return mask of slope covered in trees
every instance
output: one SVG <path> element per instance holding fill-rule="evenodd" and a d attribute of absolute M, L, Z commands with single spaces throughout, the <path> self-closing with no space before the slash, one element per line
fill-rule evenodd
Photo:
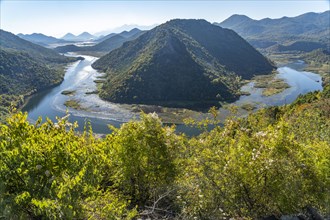
<path fill-rule="evenodd" d="M 9 32 L 3 31 L 5 30 L 0 30 L 0 47 L 6 49 L 11 49 L 20 51 L 28 53 L 29 55 L 38 61 L 43 62 L 44 62 L 50 65 L 68 63 L 72 61 L 72 58 L 69 58 L 59 54 L 53 50 L 45 48 L 41 46 L 25 40 Z"/>
<path fill-rule="evenodd" d="M 135 40 L 126 43 L 121 47 L 100 58 L 91 66 L 106 73 L 108 77 L 102 86 L 100 96 L 109 101 L 125 103 L 141 103 L 166 105 L 170 106 L 193 107 L 192 105 L 204 105 L 208 102 L 214 105 L 223 100 L 232 100 L 237 98 L 240 85 L 240 78 L 249 79 L 255 75 L 270 73 L 274 67 L 271 63 L 250 45 L 233 31 L 213 25 L 204 20 L 184 20 L 176 19 L 161 25 L 147 32 Z"/>
<path fill-rule="evenodd" d="M 27 115 L 20 113 L 13 115 L 5 124 L 0 124 L 0 215 L 6 219 L 128 219 L 136 218 L 205 219 L 257 219 L 274 214 L 272 219 L 284 215 L 300 213 L 300 218 L 318 219 L 316 213 L 329 217 L 330 169 L 330 87 L 326 86 L 323 92 L 310 93 L 300 97 L 291 105 L 263 109 L 245 118 L 228 118 L 221 127 L 214 119 L 215 128 L 196 137 L 189 138 L 184 135 L 175 134 L 175 128 L 162 125 L 156 114 L 142 115 L 141 121 L 132 121 L 124 124 L 104 138 L 94 138 L 91 128 L 78 135 L 74 130 L 75 125 L 68 123 L 67 118 L 60 118 L 56 124 L 48 120 L 42 124 L 40 119 L 34 124 L 27 123 Z M 212 108 L 211 113 L 216 118 L 216 111 Z"/>
<path fill-rule="evenodd" d="M 321 75 L 322 77 L 322 81 L 323 85 L 327 85 L 330 84 L 330 50 L 325 50 L 319 49 L 302 55 L 302 59 L 308 64 L 306 68 L 304 69 L 307 71 L 315 72 Z"/>
<path fill-rule="evenodd" d="M 48 66 L 37 62 L 27 53 L 0 49 L 0 90 L 0 94 L 30 94 L 34 91 L 57 84 L 61 82 L 63 78 L 63 73 L 58 70 L 49 68 Z"/>

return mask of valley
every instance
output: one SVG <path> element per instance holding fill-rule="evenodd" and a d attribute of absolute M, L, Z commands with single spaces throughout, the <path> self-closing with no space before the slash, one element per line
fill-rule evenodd
<path fill-rule="evenodd" d="M 249 1 L 24 1 L 1 1 L 0 60 L 0 219 L 16 220 L 57 219 L 106 220 L 110 219 L 225 220 L 330 220 L 330 14 L 328 2 L 320 1 Z"/>

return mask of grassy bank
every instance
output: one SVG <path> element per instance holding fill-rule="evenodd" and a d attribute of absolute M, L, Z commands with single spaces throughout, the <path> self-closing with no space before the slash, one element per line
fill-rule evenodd
<path fill-rule="evenodd" d="M 73 96 L 76 92 L 75 90 L 65 90 L 61 92 L 61 94 L 69 96 Z"/>
<path fill-rule="evenodd" d="M 68 100 L 63 104 L 67 107 L 72 108 L 78 110 L 82 110 L 86 111 L 87 109 L 81 106 L 80 102 L 76 100 Z"/>
<path fill-rule="evenodd" d="M 262 93 L 265 96 L 271 96 L 282 92 L 286 89 L 290 87 L 285 81 L 284 79 L 277 78 L 275 72 L 273 74 L 269 75 L 257 76 L 253 78 L 254 83 L 255 81 L 254 87 L 257 88 L 262 88 L 264 89 Z"/>
<path fill-rule="evenodd" d="M 323 85 L 326 85 L 330 83 L 330 55 L 328 51 L 320 49 L 309 52 L 308 52 L 309 53 L 303 52 L 280 53 L 265 54 L 266 56 L 275 62 L 277 66 L 282 66 L 295 61 L 299 60 L 303 60 L 306 64 L 306 66 L 302 69 L 305 71 L 313 72 L 318 74 L 322 76 L 323 81 Z"/>

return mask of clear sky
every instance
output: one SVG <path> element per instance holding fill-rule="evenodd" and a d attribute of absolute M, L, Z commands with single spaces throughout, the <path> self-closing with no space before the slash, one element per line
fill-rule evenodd
<path fill-rule="evenodd" d="M 256 1 L 242 0 L 196 1 L 132 1 L 80 0 L 69 1 L 63 0 L 41 0 L 37 1 L 27 0 L 0 0 L 1 15 L 0 28 L 15 33 L 22 33 L 27 34 L 34 33 L 40 33 L 60 37 L 69 32 L 76 34 L 87 31 L 93 34 L 105 30 L 115 30 L 115 28 L 127 24 L 134 24 L 146 26 L 162 23 L 171 19 L 178 18 L 200 18 L 205 19 L 211 22 L 220 22 L 234 14 L 244 14 L 254 19 L 271 18 L 279 18 L 284 16 L 293 17 L 308 12 L 323 12 L 329 9 L 330 0 L 254 0 Z"/>

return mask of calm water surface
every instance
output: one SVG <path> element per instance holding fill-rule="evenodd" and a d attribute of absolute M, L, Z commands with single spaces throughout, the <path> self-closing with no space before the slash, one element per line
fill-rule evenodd
<path fill-rule="evenodd" d="M 36 120 L 41 116 L 44 120 L 47 117 L 52 120 L 56 120 L 56 116 L 62 117 L 66 115 L 67 109 L 70 114 L 69 121 L 77 121 L 79 126 L 77 130 L 83 130 L 85 123 L 90 120 L 94 132 L 104 134 L 111 132 L 107 125 L 110 124 L 119 127 L 122 123 L 134 118 L 139 118 L 138 114 L 133 112 L 119 104 L 110 103 L 102 100 L 95 94 L 85 94 L 89 92 L 96 90 L 96 85 L 93 81 L 103 74 L 100 74 L 90 66 L 97 58 L 90 56 L 83 56 L 85 60 L 75 62 L 68 67 L 63 82 L 58 86 L 41 92 L 32 97 L 22 110 L 28 112 L 29 120 L 32 122 Z M 253 82 L 242 87 L 242 91 L 247 91 L 252 94 L 248 96 L 242 96 L 234 104 L 239 106 L 248 103 L 254 103 L 259 107 L 288 104 L 294 101 L 299 94 L 304 94 L 311 91 L 322 90 L 322 81 L 320 76 L 311 72 L 298 71 L 304 64 L 300 61 L 277 69 L 279 73 L 277 77 L 285 79 L 291 87 L 283 92 L 269 97 L 262 96 L 262 89 L 253 87 Z M 189 135 L 194 135 L 199 133 L 198 129 L 193 128 L 182 125 L 177 125 L 177 131 L 185 133 Z M 83 109 L 89 109 L 87 111 L 68 108 L 63 104 L 68 100 L 77 100 Z M 76 90 L 75 94 L 71 96 L 62 95 L 61 92 L 65 90 Z M 220 109 L 221 114 L 226 115 L 226 110 Z"/>

